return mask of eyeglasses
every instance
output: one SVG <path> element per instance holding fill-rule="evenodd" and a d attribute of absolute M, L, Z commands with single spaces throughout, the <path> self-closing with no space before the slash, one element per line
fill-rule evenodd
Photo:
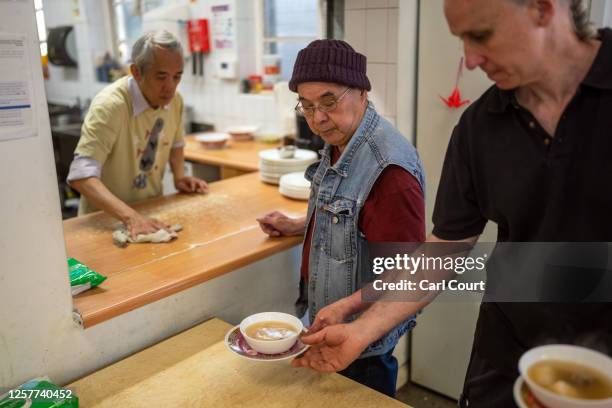
<path fill-rule="evenodd" d="M 302 102 L 298 102 L 294 109 L 297 113 L 306 117 L 310 117 L 314 116 L 315 109 L 323 113 L 327 113 L 332 111 L 336 108 L 338 104 L 351 89 L 349 86 L 339 97 L 331 96 L 324 97 L 320 103 L 308 106 L 304 106 Z"/>

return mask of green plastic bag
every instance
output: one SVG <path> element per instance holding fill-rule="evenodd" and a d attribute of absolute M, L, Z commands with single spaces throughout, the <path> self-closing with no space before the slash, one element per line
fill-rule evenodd
<path fill-rule="evenodd" d="M 68 258 L 68 266 L 70 277 L 72 296 L 97 286 L 107 279 L 105 276 L 101 275 L 84 265 L 79 261 L 73 258 Z"/>
<path fill-rule="evenodd" d="M 48 377 L 33 379 L 23 384 L 16 389 L 10 390 L 5 394 L 0 396 L 0 408 L 78 408 L 78 397 L 70 390 L 64 389 L 50 382 Z"/>

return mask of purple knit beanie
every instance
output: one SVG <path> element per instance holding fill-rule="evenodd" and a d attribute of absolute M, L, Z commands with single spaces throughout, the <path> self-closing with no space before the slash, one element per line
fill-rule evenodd
<path fill-rule="evenodd" d="M 292 77 L 289 83 L 289 89 L 296 93 L 298 85 L 305 82 L 332 82 L 370 91 L 371 86 L 366 74 L 366 57 L 356 51 L 347 43 L 340 40 L 327 39 L 323 40 L 315 40 L 299 52 L 294 65 Z"/>

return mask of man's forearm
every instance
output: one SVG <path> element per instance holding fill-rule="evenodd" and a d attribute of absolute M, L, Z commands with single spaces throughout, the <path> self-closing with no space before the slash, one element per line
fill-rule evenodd
<path fill-rule="evenodd" d="M 363 312 L 375 303 L 369 302 L 364 302 L 362 299 L 362 291 L 358 290 L 349 296 L 342 299 L 338 301 L 338 302 L 343 309 L 346 317 L 351 316 Z"/>
<path fill-rule="evenodd" d="M 397 301 L 392 293 L 387 296 L 384 292 L 375 303 L 364 302 L 362 297 L 363 291 L 360 290 L 344 300 L 350 301 L 351 307 L 357 308 L 361 307 L 364 311 L 360 317 L 354 322 L 368 337 L 371 342 L 376 341 L 403 321 L 414 315 L 421 310 L 437 297 L 439 291 L 427 290 L 414 293 L 414 301 Z M 448 248 L 435 246 L 436 244 L 463 243 L 470 248 L 478 241 L 478 235 L 461 241 L 447 241 L 430 234 L 425 243 L 433 246 L 429 247 L 425 246 L 423 252 L 429 255 L 434 251 L 437 256 L 439 251 L 445 252 Z M 413 280 L 424 279 L 424 271 L 420 268 L 414 275 L 406 276 L 407 271 L 391 271 L 383 280 L 387 282 L 399 282 L 406 278 Z M 442 281 L 453 275 L 454 272 L 437 271 L 433 276 L 429 275 L 426 277 L 433 282 Z M 464 256 L 467 252 L 454 252 L 446 254 L 446 256 L 455 257 Z M 372 305 L 367 308 L 362 305 Z"/>
<path fill-rule="evenodd" d="M 125 203 L 114 195 L 96 176 L 83 179 L 71 181 L 71 185 L 91 202 L 95 206 L 123 222 L 125 222 L 135 211 Z"/>
<path fill-rule="evenodd" d="M 416 302 L 376 302 L 366 309 L 360 317 L 352 323 L 359 327 L 361 332 L 365 334 L 368 339 L 368 343 L 372 343 L 379 339 L 389 332 L 396 326 L 421 310 L 430 303 L 430 298 L 426 301 Z"/>

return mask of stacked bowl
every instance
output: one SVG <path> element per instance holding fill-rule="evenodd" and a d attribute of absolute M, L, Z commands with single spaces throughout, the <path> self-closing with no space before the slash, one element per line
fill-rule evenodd
<path fill-rule="evenodd" d="M 272 184 L 279 184 L 281 176 L 291 173 L 300 172 L 303 174 L 304 170 L 312 163 L 317 161 L 318 157 L 316 153 L 312 151 L 303 149 L 294 149 L 290 150 L 285 147 L 265 150 L 259 153 L 260 161 L 259 165 L 260 175 L 260 179 L 264 182 Z"/>
<path fill-rule="evenodd" d="M 293 199 L 302 200 L 308 200 L 310 195 L 310 182 L 304 178 L 304 172 L 294 172 L 296 173 L 291 173 L 281 176 L 279 186 L 279 191 L 282 195 Z"/>

